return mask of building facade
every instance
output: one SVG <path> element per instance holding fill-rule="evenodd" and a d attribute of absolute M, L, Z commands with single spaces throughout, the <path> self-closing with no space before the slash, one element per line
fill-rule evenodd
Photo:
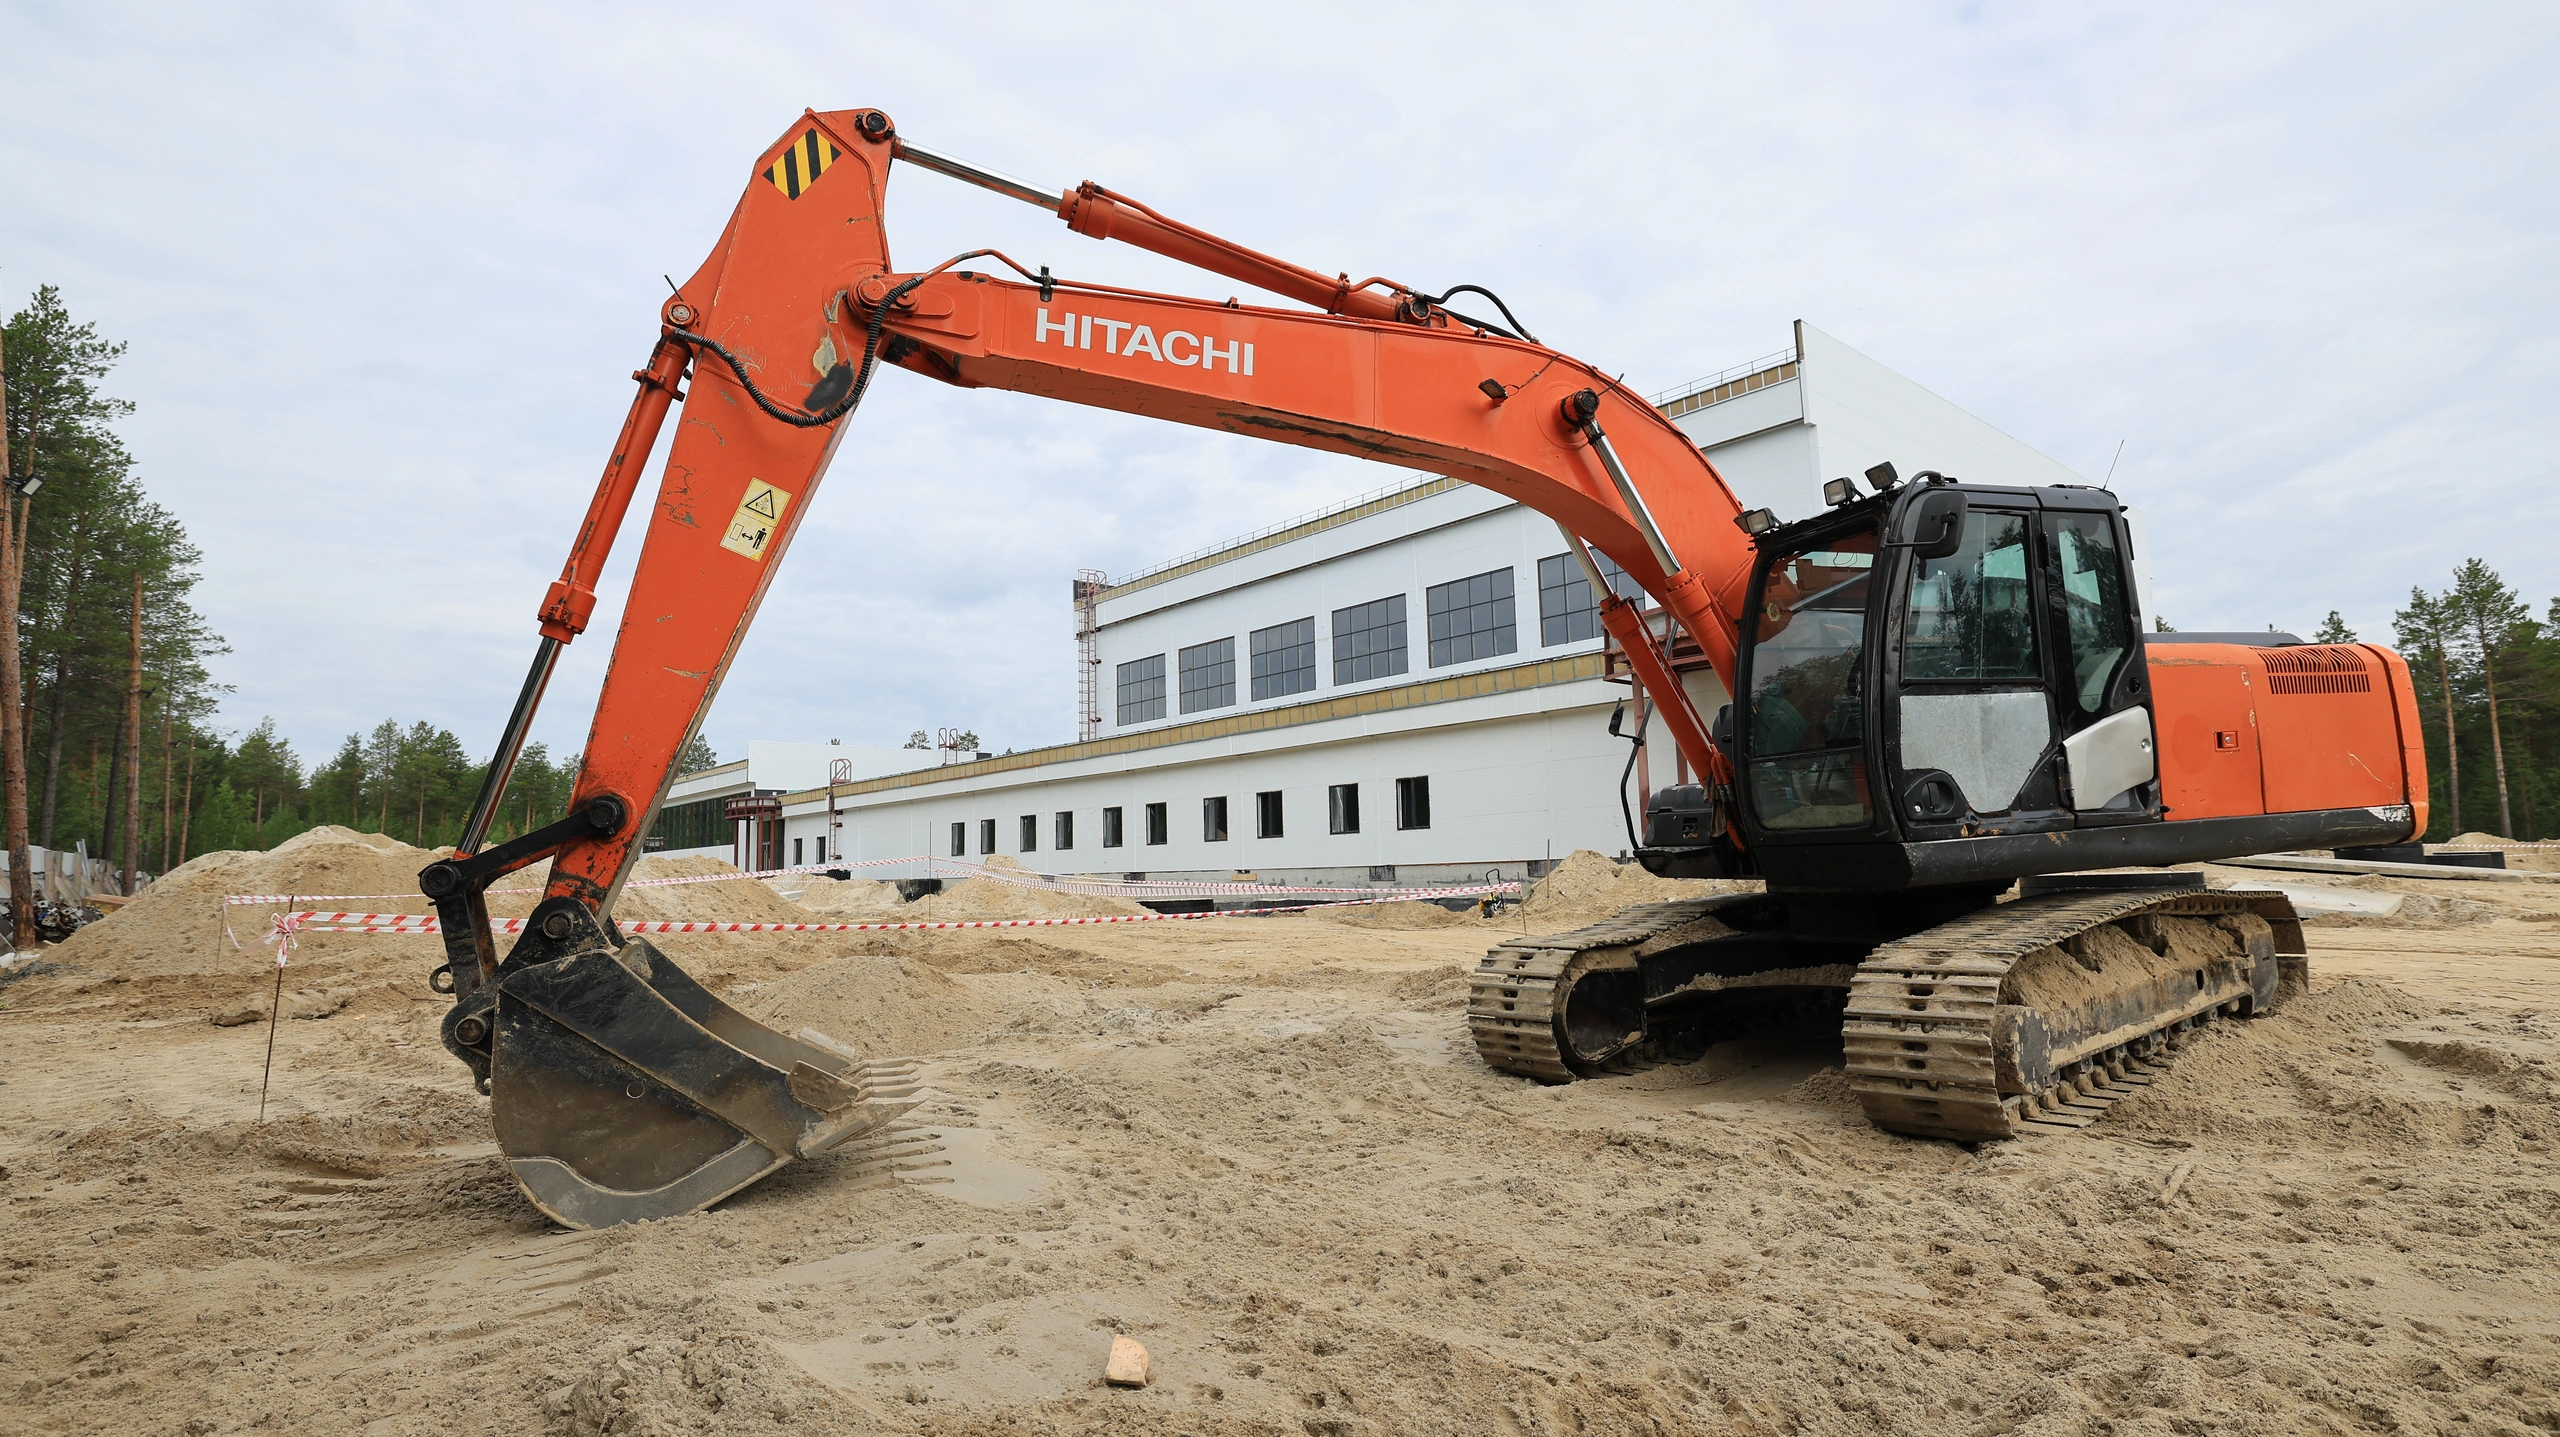
<path fill-rule="evenodd" d="M 1337 882 L 1517 877 L 1577 848 L 1626 851 L 1643 798 L 1629 743 L 1608 729 L 1629 688 L 1598 627 L 1593 597 L 1554 523 L 1534 510 L 1449 478 L 1416 475 L 1392 488 L 1124 580 L 1079 581 L 1086 708 L 1078 742 L 966 762 L 888 770 L 766 793 L 764 776 L 726 779 L 736 792 L 772 799 L 735 852 L 762 868 L 789 862 L 913 860 L 867 870 L 878 877 L 930 876 L 936 865 L 1002 854 L 1042 872 Z M 1802 322 L 1789 350 L 1656 397 L 1660 410 L 1700 445 L 1744 504 L 1797 518 L 1819 507 L 1822 482 L 1890 459 L 1907 475 L 1929 468 L 1981 483 L 2084 484 L 2073 471 Z M 1706 714 L 1727 699 L 1719 678 L 1699 667 L 1683 677 Z"/>

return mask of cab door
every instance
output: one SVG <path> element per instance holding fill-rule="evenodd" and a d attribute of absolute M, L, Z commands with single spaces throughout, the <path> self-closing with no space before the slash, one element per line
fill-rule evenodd
<path fill-rule="evenodd" d="M 2042 516 L 2031 491 L 1971 492 L 1959 547 L 1943 557 L 1913 557 L 1907 566 L 1888 703 L 1897 818 L 1910 840 L 2070 828 L 2053 775 L 2059 737 L 2048 671 L 2049 627 L 2043 619 Z"/>
<path fill-rule="evenodd" d="M 2112 499 L 2101 491 L 2041 491 L 2046 645 L 2057 742 L 2057 798 L 2073 813 L 2075 826 L 2092 827 L 2155 820 L 2160 816 L 2156 735 L 2153 728 L 2149 677 L 2129 561 L 2128 531 Z"/>

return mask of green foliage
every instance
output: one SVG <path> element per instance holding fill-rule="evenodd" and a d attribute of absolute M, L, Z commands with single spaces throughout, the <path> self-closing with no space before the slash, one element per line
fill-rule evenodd
<path fill-rule="evenodd" d="M 925 729 L 913 730 L 904 745 L 905 750 L 925 750 L 933 747 L 932 740 Z"/>
<path fill-rule="evenodd" d="M 676 773 L 680 776 L 699 772 L 718 766 L 720 762 L 707 738 L 697 733 L 690 738 L 676 761 Z"/>
<path fill-rule="evenodd" d="M 2339 612 L 2333 608 L 2314 635 L 2314 641 L 2323 644 L 2351 644 L 2357 641 L 2357 633 L 2344 623 Z"/>
<path fill-rule="evenodd" d="M 19 641 L 27 707 L 32 840 L 43 845 L 120 852 L 117 752 L 139 740 L 145 820 L 138 857 L 149 871 L 177 858 L 174 828 L 187 826 L 180 811 L 195 799 L 185 769 L 214 749 L 217 768 L 229 755 L 202 730 L 223 689 L 212 682 L 205 664 L 229 650 L 190 605 L 200 555 L 176 519 L 144 493 L 131 456 L 110 427 L 133 409 L 99 387 L 125 348 L 72 317 L 55 289 L 47 285 L 1 328 L 9 466 L 18 480 L 43 486 L 25 509 L 25 568 Z M 144 709 L 140 735 L 125 735 L 131 623 L 139 581 Z"/>

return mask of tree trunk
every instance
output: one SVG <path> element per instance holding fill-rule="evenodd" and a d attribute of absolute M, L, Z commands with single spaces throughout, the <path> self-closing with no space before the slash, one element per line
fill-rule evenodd
<path fill-rule="evenodd" d="M 184 794 L 181 801 L 179 823 L 178 860 L 181 865 L 188 860 L 188 843 L 191 824 L 192 798 L 192 781 L 195 753 L 195 739 L 191 731 L 188 763 L 186 769 Z"/>
<path fill-rule="evenodd" d="M 50 703 L 48 752 L 41 822 L 36 843 L 50 849 L 53 845 L 63 748 L 63 730 L 67 711 L 68 659 L 65 654 L 57 659 Z"/>
<path fill-rule="evenodd" d="M 160 839 L 162 874 L 168 872 L 171 866 L 170 858 L 174 837 L 173 807 L 174 769 L 173 728 L 173 705 L 168 694 L 163 693 L 163 777 L 161 801 L 162 829 Z"/>
<path fill-rule="evenodd" d="M 12 942 L 22 952 L 33 948 L 37 938 L 34 922 L 33 877 L 28 845 L 22 657 L 18 618 L 22 574 L 20 546 L 15 542 L 15 531 L 26 523 L 29 502 L 16 500 L 12 491 L 0 487 L 0 802 L 5 804 L 9 891 L 12 896 Z"/>
<path fill-rule="evenodd" d="M 2449 674 L 2449 657 L 2446 645 L 2439 644 L 2439 665 L 2444 707 L 2448 762 L 2448 793 L 2450 832 L 2448 836 L 2457 836 L 2462 832 L 2457 743 L 2454 722 L 2454 706 Z"/>
<path fill-rule="evenodd" d="M 132 736 L 126 774 L 123 891 L 128 898 L 137 892 L 142 806 L 141 800 L 142 696 L 141 608 L 143 580 L 140 570 L 133 573 L 128 678 L 125 709 L 128 730 Z"/>
<path fill-rule="evenodd" d="M 2493 668 L 2484 645 L 2483 664 L 2492 742 L 2493 764 L 2499 807 L 2501 836 L 2512 840 L 2514 835 L 2499 719 L 2499 705 Z"/>
<path fill-rule="evenodd" d="M 67 646 L 56 658 L 49 724 L 49 751 L 41 845 L 51 847 L 56 813 L 55 803 L 60 774 L 63 726 L 67 712 L 69 654 Z M 84 515 L 74 515 L 69 563 L 65 566 L 64 629 L 69 627 L 69 609 L 83 590 L 87 576 L 82 564 L 87 525 Z"/>
<path fill-rule="evenodd" d="M 119 705 L 118 723 L 111 756 L 106 769 L 106 793 L 103 806 L 96 809 L 101 827 L 99 847 L 95 856 L 112 865 L 121 824 L 123 806 L 122 787 L 125 768 L 125 750 L 129 736 L 123 711 Z M 92 753 L 92 802 L 96 802 L 96 773 L 98 766 L 93 736 Z"/>

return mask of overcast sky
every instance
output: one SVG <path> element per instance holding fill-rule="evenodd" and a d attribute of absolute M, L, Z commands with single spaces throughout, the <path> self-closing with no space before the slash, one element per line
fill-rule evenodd
<path fill-rule="evenodd" d="M 2330 608 L 2382 639 L 2395 603 L 2477 554 L 2542 606 L 2560 590 L 2560 298 L 2554 264 L 2560 202 L 2560 9 L 2547 5 L 1844 5 L 1111 7 L 29 4 L 0 0 L 0 297 L 12 311 L 42 282 L 131 350 L 109 388 L 140 406 L 124 430 L 150 491 L 181 516 L 207 555 L 198 601 L 235 651 L 217 665 L 235 731 L 271 713 L 310 759 L 384 718 L 433 720 L 485 753 L 532 652 L 533 619 L 626 408 L 666 284 L 698 266 L 763 151 L 803 110 L 881 106 L 915 140 L 1053 187 L 1094 179 L 1193 223 L 1318 269 L 1495 288 L 1541 337 L 1653 391 L 1783 347 L 1801 317 L 2095 479 L 2124 443 L 2114 487 L 2147 511 L 2159 611 L 2182 628 L 2313 627 Z M 1074 736 L 1070 578 L 1080 566 L 1121 574 L 1398 479 L 1385 468 L 1019 396 L 951 390 L 893 369 L 873 388 L 706 727 L 724 757 L 756 738 L 898 743 L 911 728 L 972 727 L 999 750 Z M 1036 210 L 907 168 L 892 178 L 888 234 L 905 267 L 985 244 L 1076 277 L 1225 296 L 1233 284 L 1077 236 Z M 575 749 L 612 641 L 636 523 L 592 630 L 571 652 L 536 736 Z"/>

